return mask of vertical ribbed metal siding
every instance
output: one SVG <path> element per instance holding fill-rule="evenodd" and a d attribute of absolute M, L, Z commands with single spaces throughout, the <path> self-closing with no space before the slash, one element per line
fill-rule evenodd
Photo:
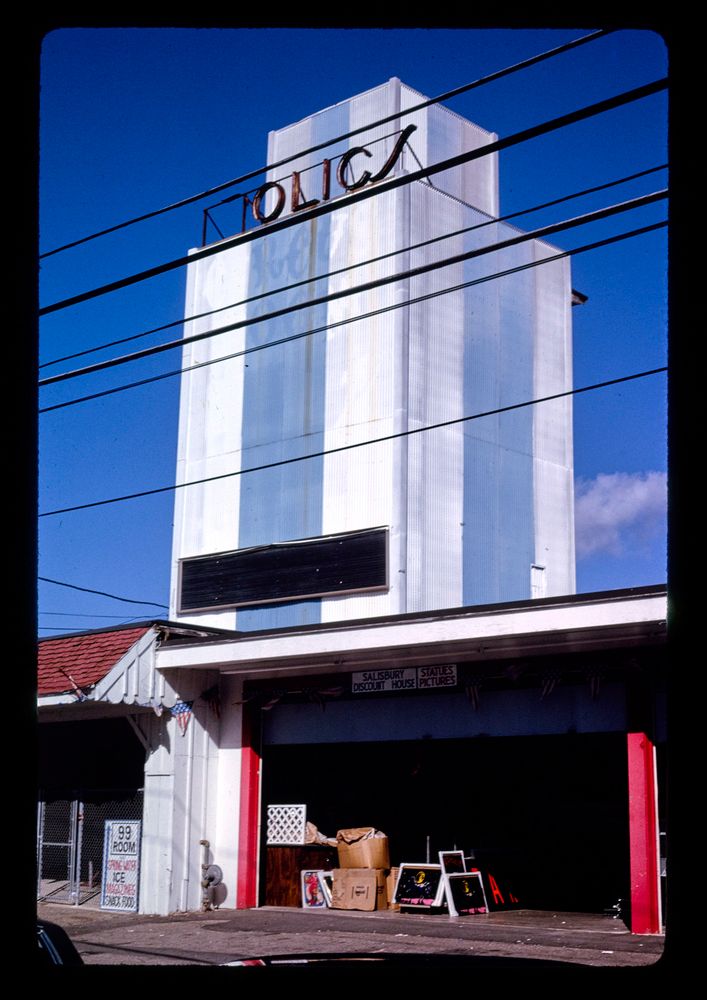
<path fill-rule="evenodd" d="M 533 415 L 531 409 L 525 409 L 470 421 L 465 425 L 464 560 L 464 603 L 485 603 L 529 597 L 530 567 L 534 553 L 532 442 Z M 534 287 L 532 270 L 476 285 L 465 291 L 465 312 L 467 319 L 467 353 L 465 359 L 465 414 L 477 413 L 532 399 L 533 388 Z M 467 262 L 464 274 L 466 280 L 522 264 L 532 257 L 532 247 L 524 245 Z M 509 235 L 508 227 L 498 224 L 468 234 L 468 246 L 488 245 Z"/>
<path fill-rule="evenodd" d="M 542 404 L 534 409 L 534 491 L 536 551 L 535 561 L 546 567 L 547 596 L 575 593 L 573 434 L 573 407 L 572 396 Z M 564 259 L 547 263 L 536 268 L 536 334 L 534 396 L 541 397 L 571 389 L 573 385 L 570 283 L 570 260 Z M 536 259 L 543 260 L 552 255 L 553 249 L 537 241 L 534 245 Z"/>
<path fill-rule="evenodd" d="M 408 611 L 457 606 L 461 603 L 462 555 L 463 439 L 462 425 L 415 434 L 409 439 L 408 496 Z M 413 429 L 457 418 L 463 413 L 464 304 L 462 292 L 452 292 L 410 306 L 408 426 Z M 460 229 L 463 207 L 457 201 L 420 183 L 411 188 L 411 244 Z M 421 276 L 410 281 L 410 295 L 413 300 L 460 283 L 462 279 L 462 265 L 453 265 Z M 445 258 L 463 249 L 463 237 L 454 237 L 410 253 L 412 266 Z"/>
<path fill-rule="evenodd" d="M 326 448 L 334 448 L 391 434 L 400 430 L 403 368 L 402 335 L 405 319 L 401 309 L 355 320 L 362 313 L 372 313 L 398 301 L 405 289 L 391 285 L 329 304 L 328 322 L 334 324 L 327 337 Z M 401 522 L 400 490 L 404 477 L 405 443 L 397 440 L 328 456 L 325 460 L 324 485 L 324 531 L 330 532 L 384 525 L 389 527 L 390 585 L 387 593 L 326 599 L 321 610 L 323 621 L 395 613 L 405 610 L 404 577 L 399 573 L 404 526 Z M 332 218 L 331 269 L 363 262 L 398 248 L 403 235 L 405 196 L 395 191 L 336 213 Z M 399 83 L 395 81 L 350 101 L 348 128 L 353 129 L 399 109 Z M 396 123 L 390 123 L 350 139 L 347 146 L 370 145 L 372 155 L 365 168 L 375 171 L 395 144 Z M 332 279 L 330 290 L 334 291 L 400 270 L 399 256 L 383 262 L 366 265 Z M 374 141 L 391 133 L 383 144 Z"/>
<path fill-rule="evenodd" d="M 529 244 L 216 339 L 186 350 L 190 360 L 204 359 L 331 323 L 345 324 L 285 346 L 206 369 L 184 378 L 179 473 L 182 481 L 335 447 L 534 397 L 545 385 L 566 387 L 571 379 L 568 266 L 555 264 L 491 282 L 357 322 L 359 314 L 526 261 L 548 249 Z M 529 597 L 530 566 L 551 548 L 555 568 L 551 593 L 572 577 L 571 408 L 561 403 L 547 415 L 525 410 L 191 489 L 177 498 L 175 557 L 380 525 L 390 527 L 391 592 L 318 601 L 238 612 L 238 628 L 251 629 L 343 618 Z M 488 218 L 468 205 L 438 190 L 440 183 L 489 207 L 497 203 L 496 160 L 490 156 L 429 186 L 421 182 L 239 248 L 190 269 L 192 313 L 350 264 Z M 269 159 L 273 161 L 419 100 L 420 95 L 394 81 L 269 136 Z M 248 316 L 504 238 L 517 230 L 495 225 L 249 305 Z M 413 116 L 419 127 L 410 142 L 423 164 L 494 138 L 445 109 L 432 108 Z M 355 171 L 377 168 L 393 146 L 395 121 L 279 169 L 278 177 L 391 132 L 369 160 L 355 159 Z M 305 197 L 321 197 L 320 169 L 302 175 Z M 209 616 L 211 624 L 233 625 L 235 615 Z M 415 157 L 407 150 L 399 167 L 418 169 Z M 198 323 L 222 324 L 231 311 Z M 332 196 L 341 193 L 332 177 Z"/>
<path fill-rule="evenodd" d="M 314 335 L 248 356 L 243 401 L 243 466 L 258 466 L 322 450 L 324 425 L 323 396 L 325 356 L 325 334 Z M 239 522 L 239 547 L 246 547 L 276 541 L 315 536 L 321 534 L 321 492 L 322 460 L 317 458 L 245 475 L 242 482 Z M 257 241 L 251 252 L 249 296 L 318 275 L 325 267 L 328 226 L 310 222 Z M 324 324 L 325 307 L 315 307 L 246 328 L 249 348 L 318 327 Z M 237 628 L 247 629 L 311 623 L 319 620 L 318 601 L 238 612 Z M 249 316 L 258 316 L 276 306 L 304 301 L 317 294 L 314 283 L 249 305 Z"/>
<path fill-rule="evenodd" d="M 394 434 L 400 425 L 395 402 L 400 398 L 402 309 L 346 323 L 363 313 L 371 313 L 395 302 L 400 291 L 392 284 L 328 304 L 328 323 L 345 325 L 332 327 L 327 336 L 326 447 L 330 449 Z M 326 456 L 324 468 L 324 529 L 327 533 L 383 525 L 390 527 L 392 546 L 397 544 L 399 505 L 401 442 L 395 440 Z M 361 203 L 333 220 L 331 266 L 336 267 L 382 254 L 394 246 L 399 209 L 404 201 L 398 191 Z M 323 608 L 324 620 L 398 612 L 401 582 L 395 564 L 391 568 L 389 593 L 328 600 Z M 356 269 L 356 283 L 396 270 L 396 260 Z M 350 284 L 350 277 L 343 275 L 332 280 L 332 291 Z"/>
<path fill-rule="evenodd" d="M 418 160 L 411 159 L 405 166 L 410 171 L 417 169 L 422 165 L 429 165 L 488 144 L 498 139 L 496 133 L 490 133 L 441 105 L 434 105 L 422 111 L 407 115 L 401 121 L 402 127 L 412 122 L 418 126 L 409 143 L 415 151 Z M 437 174 L 433 178 L 434 187 L 490 215 L 498 215 L 498 154 L 494 153 L 471 162 L 461 169 L 457 168 Z M 403 84 L 401 88 L 401 107 L 405 109 L 425 101 L 424 96 Z"/>
<path fill-rule="evenodd" d="M 242 402 L 244 358 L 238 358 L 205 366 L 182 376 L 177 471 L 177 482 L 182 483 L 230 473 L 240 468 Z M 230 476 L 214 482 L 177 491 L 175 498 L 175 519 L 170 617 L 176 617 L 177 600 L 178 560 L 187 556 L 238 547 L 238 514 L 241 481 L 239 476 Z M 233 248 L 188 266 L 186 315 L 196 315 L 216 309 L 222 310 L 185 325 L 185 336 L 206 331 L 246 318 L 245 307 L 223 308 L 246 297 L 248 282 L 250 247 Z M 185 346 L 182 363 L 185 367 L 236 353 L 245 347 L 244 330 L 232 330 L 218 336 Z M 209 623 L 217 627 L 234 628 L 235 614 L 230 611 L 210 616 Z"/>

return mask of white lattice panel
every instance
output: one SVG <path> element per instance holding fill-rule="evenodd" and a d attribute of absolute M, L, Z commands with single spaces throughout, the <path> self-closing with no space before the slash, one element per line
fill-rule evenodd
<path fill-rule="evenodd" d="M 267 845 L 274 845 L 300 846 L 305 844 L 306 810 L 306 804 L 274 804 L 267 807 Z"/>

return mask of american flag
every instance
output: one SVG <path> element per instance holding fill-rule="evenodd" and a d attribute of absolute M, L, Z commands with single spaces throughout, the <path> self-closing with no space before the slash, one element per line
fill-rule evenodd
<path fill-rule="evenodd" d="M 192 712 L 193 701 L 178 701 L 171 709 L 172 716 L 176 717 L 180 730 L 184 737 L 186 731 Z"/>

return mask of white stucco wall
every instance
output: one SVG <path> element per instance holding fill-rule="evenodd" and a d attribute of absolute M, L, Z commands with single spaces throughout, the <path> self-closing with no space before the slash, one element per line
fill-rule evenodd
<path fill-rule="evenodd" d="M 218 673 L 185 669 L 169 673 L 165 683 L 165 703 L 170 707 L 178 701 L 193 701 L 193 711 L 184 735 L 167 708 L 159 717 L 152 715 L 145 733 L 148 745 L 146 762 L 142 844 L 140 912 L 164 914 L 175 911 L 199 909 L 201 900 L 201 870 L 202 858 L 200 840 L 209 838 L 209 831 L 215 829 L 217 800 L 212 792 L 217 779 L 219 727 L 211 709 L 199 696 L 216 682 Z"/>

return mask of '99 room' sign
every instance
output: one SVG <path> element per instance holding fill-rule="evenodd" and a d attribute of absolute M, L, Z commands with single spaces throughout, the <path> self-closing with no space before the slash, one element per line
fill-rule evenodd
<path fill-rule="evenodd" d="M 100 904 L 102 909 L 137 912 L 138 903 L 140 841 L 141 822 L 131 820 L 106 820 L 105 825 L 102 887 Z"/>

